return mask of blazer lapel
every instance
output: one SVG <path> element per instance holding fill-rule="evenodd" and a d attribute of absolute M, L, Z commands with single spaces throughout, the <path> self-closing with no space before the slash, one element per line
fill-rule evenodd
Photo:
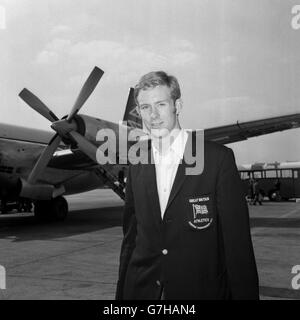
<path fill-rule="evenodd" d="M 153 209 L 149 210 L 154 216 L 154 218 L 159 224 L 161 220 L 161 212 L 158 193 L 157 187 L 156 176 L 155 164 L 151 162 L 151 158 L 149 158 L 148 159 L 148 164 L 145 164 L 141 165 L 141 175 L 140 175 L 144 181 L 144 186 L 148 195 L 149 203 L 151 202 L 151 206 L 152 208 Z M 151 147 L 150 145 L 149 152 L 149 156 L 152 157 L 152 152 Z"/>
<path fill-rule="evenodd" d="M 171 190 L 168 201 L 165 211 L 166 212 L 168 208 L 178 193 L 181 188 L 186 177 L 185 171 L 186 165 L 184 162 L 180 164 L 179 164 L 172 188 L 171 189 Z"/>

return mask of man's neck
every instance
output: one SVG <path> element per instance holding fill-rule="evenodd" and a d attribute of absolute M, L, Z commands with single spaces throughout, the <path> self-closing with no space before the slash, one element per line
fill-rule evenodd
<path fill-rule="evenodd" d="M 152 142 L 154 146 L 159 152 L 159 154 L 163 155 L 167 153 L 173 143 L 177 137 L 181 130 L 181 127 L 179 126 L 175 128 L 166 136 L 162 137 L 154 137 L 152 138 Z"/>

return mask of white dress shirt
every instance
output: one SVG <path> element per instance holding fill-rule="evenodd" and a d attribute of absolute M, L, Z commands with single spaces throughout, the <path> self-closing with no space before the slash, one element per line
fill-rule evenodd
<path fill-rule="evenodd" d="M 156 179 L 162 219 L 163 219 L 164 214 L 168 201 L 175 177 L 178 169 L 178 165 L 181 161 L 183 157 L 185 147 L 188 136 L 188 134 L 185 130 L 181 129 L 175 139 L 173 143 L 162 153 L 158 150 L 152 142 L 153 158 L 154 158 L 156 173 Z"/>

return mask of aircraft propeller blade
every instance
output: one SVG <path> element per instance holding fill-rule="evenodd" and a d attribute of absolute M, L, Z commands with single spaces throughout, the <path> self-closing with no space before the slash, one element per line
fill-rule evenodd
<path fill-rule="evenodd" d="M 54 153 L 58 147 L 61 140 L 61 138 L 57 133 L 51 140 L 48 145 L 45 149 L 32 170 L 30 174 L 28 179 L 28 183 L 33 184 L 35 183 L 37 179 L 41 174 L 44 170 L 48 164 Z"/>
<path fill-rule="evenodd" d="M 20 92 L 19 96 L 31 107 L 36 111 L 52 122 L 53 122 L 52 128 L 57 132 L 43 152 L 37 161 L 28 178 L 28 183 L 34 184 L 47 166 L 53 155 L 60 143 L 62 138 L 69 135 L 77 142 L 79 149 L 96 162 L 97 147 L 90 142 L 76 131 L 75 127 L 71 125 L 71 121 L 78 112 L 94 90 L 98 83 L 104 73 L 99 67 L 95 67 L 90 74 L 83 86 L 79 94 L 71 111 L 66 120 L 60 120 L 43 102 L 27 89 L 25 88 Z M 63 122 L 68 121 L 68 125 Z"/>
<path fill-rule="evenodd" d="M 96 67 L 95 67 L 84 84 L 71 111 L 67 119 L 70 122 L 73 118 L 78 112 L 89 97 L 95 88 L 104 73 L 100 68 Z"/>
<path fill-rule="evenodd" d="M 82 135 L 75 131 L 71 131 L 69 134 L 77 143 L 79 149 L 83 152 L 91 159 L 96 162 L 97 162 L 96 153 L 97 155 L 97 147 L 94 145 L 88 140 L 82 136 Z"/>
<path fill-rule="evenodd" d="M 52 122 L 59 120 L 57 116 L 43 103 L 40 99 L 27 89 L 25 88 L 19 93 L 19 97 L 24 101 L 32 108 L 43 116 L 47 119 Z"/>

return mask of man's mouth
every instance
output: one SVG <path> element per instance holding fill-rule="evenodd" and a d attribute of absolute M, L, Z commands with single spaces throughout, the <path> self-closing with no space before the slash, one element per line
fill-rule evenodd
<path fill-rule="evenodd" d="M 156 129 L 160 128 L 163 123 L 164 122 L 161 122 L 157 123 L 153 123 L 151 124 L 151 128 Z"/>

